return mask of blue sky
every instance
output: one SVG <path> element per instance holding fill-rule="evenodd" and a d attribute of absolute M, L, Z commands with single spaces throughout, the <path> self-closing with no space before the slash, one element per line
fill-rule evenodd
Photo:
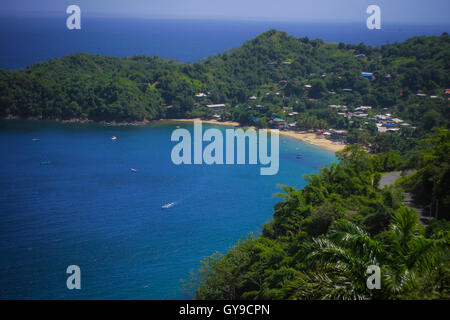
<path fill-rule="evenodd" d="M 370 4 L 380 5 L 383 22 L 391 22 L 418 24 L 449 24 L 450 0 L 444 0 L 335 0 L 5 0 L 0 0 L 0 15 L 65 15 L 65 8 L 72 3 L 80 6 L 83 14 L 87 16 L 122 17 L 181 18 L 265 20 L 307 22 L 358 22 L 363 21 L 367 18 L 366 9 Z"/>

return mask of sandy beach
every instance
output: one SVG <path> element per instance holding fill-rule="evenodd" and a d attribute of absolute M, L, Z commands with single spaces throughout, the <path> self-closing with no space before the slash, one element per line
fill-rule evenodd
<path fill-rule="evenodd" d="M 315 133 L 306 132 L 288 131 L 283 131 L 279 130 L 280 136 L 285 136 L 289 137 L 305 142 L 309 144 L 335 152 L 343 150 L 346 146 L 342 144 L 337 144 L 327 139 L 323 138 L 318 138 Z M 202 121 L 203 123 L 228 126 L 239 127 L 240 125 L 239 123 L 230 121 L 225 121 L 223 122 L 215 120 L 203 120 L 199 118 L 194 118 L 192 119 L 171 119 L 159 120 L 162 121 L 185 122 Z M 268 129 L 269 131 L 272 129 Z"/>
<path fill-rule="evenodd" d="M 182 122 L 188 122 L 201 121 L 202 123 L 220 125 L 230 126 L 237 127 L 241 125 L 237 122 L 229 121 L 207 120 L 203 120 L 200 118 L 194 118 L 190 119 L 162 119 L 158 121 Z"/>
<path fill-rule="evenodd" d="M 346 146 L 342 144 L 338 144 L 334 142 L 324 138 L 318 138 L 316 134 L 314 133 L 305 132 L 285 131 L 280 131 L 280 135 L 288 136 L 302 141 L 316 146 L 330 150 L 335 152 L 343 150 Z"/>

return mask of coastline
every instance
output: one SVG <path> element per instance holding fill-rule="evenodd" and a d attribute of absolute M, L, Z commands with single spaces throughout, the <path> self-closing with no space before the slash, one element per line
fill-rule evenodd
<path fill-rule="evenodd" d="M 326 149 L 330 151 L 337 152 L 343 150 L 346 146 L 342 144 L 335 144 L 331 141 L 324 138 L 317 138 L 316 134 L 308 132 L 302 131 L 284 131 L 280 130 L 279 132 L 280 136 L 284 136 L 292 138 L 315 146 L 321 148 Z M 238 122 L 228 121 L 221 122 L 216 120 L 203 120 L 199 118 L 195 118 L 191 119 L 166 119 L 158 120 L 156 121 L 179 122 L 186 122 L 201 121 L 208 124 L 220 125 L 236 127 L 240 127 L 241 126 Z M 245 127 L 257 129 L 253 126 L 252 126 L 247 126 Z M 268 131 L 272 131 L 269 127 Z"/>
<path fill-rule="evenodd" d="M 121 122 L 111 121 L 112 122 L 104 121 L 97 121 L 89 119 L 82 118 L 62 119 L 44 119 L 37 117 L 27 117 L 13 116 L 9 115 L 0 119 L 3 120 L 13 120 L 36 121 L 50 121 L 62 123 L 93 123 L 108 126 L 142 126 L 150 123 L 151 121 L 145 119 L 142 121 L 125 122 Z"/>
<path fill-rule="evenodd" d="M 229 121 L 207 120 L 202 120 L 201 118 L 183 119 L 167 119 L 149 120 L 130 122 L 117 122 L 113 121 L 109 122 L 103 121 L 98 122 L 91 120 L 74 118 L 76 119 L 60 120 L 62 119 L 47 120 L 50 121 L 54 121 L 64 123 L 96 123 L 107 126 L 143 126 L 153 122 L 187 122 L 202 121 L 202 123 L 234 127 L 242 127 L 238 122 Z M 324 138 L 317 138 L 317 134 L 303 131 L 287 131 L 279 130 L 280 136 L 285 136 L 307 143 L 314 146 L 336 152 L 343 150 L 346 145 L 339 144 L 335 144 L 331 141 Z M 8 116 L 2 119 L 5 120 L 44 120 L 37 118 L 23 118 L 15 116 Z M 243 127 L 257 129 L 253 126 L 245 126 Z M 269 127 L 268 132 L 272 131 Z"/>

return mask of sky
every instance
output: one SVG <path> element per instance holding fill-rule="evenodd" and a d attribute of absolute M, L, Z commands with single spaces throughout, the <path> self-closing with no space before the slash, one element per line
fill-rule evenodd
<path fill-rule="evenodd" d="M 66 8 L 70 5 L 75 4 L 80 6 L 82 14 L 86 16 L 99 17 L 163 18 L 188 19 L 226 19 L 307 22 L 361 22 L 367 19 L 366 9 L 370 5 L 375 4 L 381 8 L 381 14 L 383 22 L 396 23 L 427 24 L 449 24 L 450 0 L 0 0 L 0 15 L 40 15 L 44 16 L 59 15 L 66 15 Z"/>

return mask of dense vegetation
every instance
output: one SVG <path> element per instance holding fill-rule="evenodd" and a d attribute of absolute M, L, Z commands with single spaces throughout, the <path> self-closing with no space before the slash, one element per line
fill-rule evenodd
<path fill-rule="evenodd" d="M 376 110 L 386 108 L 418 127 L 417 135 L 436 126 L 448 126 L 449 113 L 448 102 L 443 90 L 449 86 L 450 37 L 445 33 L 439 37 L 416 37 L 404 42 L 375 47 L 329 43 L 305 38 L 298 39 L 281 32 L 270 30 L 234 49 L 189 65 L 156 57 L 136 56 L 122 59 L 80 53 L 43 63 L 39 63 L 18 71 L 0 71 L 0 116 L 14 116 L 50 119 L 90 119 L 98 121 L 142 121 L 170 117 L 211 116 L 211 112 L 204 106 L 208 103 L 225 103 L 230 107 L 222 113 L 223 119 L 230 119 L 246 124 L 251 123 L 253 117 L 259 117 L 258 125 L 267 126 L 274 115 L 283 116 L 282 107 L 289 107 L 299 113 L 294 120 L 299 120 L 303 129 L 335 127 L 353 130 L 353 142 L 375 142 L 370 126 L 366 127 L 363 122 L 351 121 L 338 117 L 328 109 L 328 104 L 344 104 L 352 108 L 362 105 L 370 105 Z M 195 93 L 208 92 L 207 98 L 196 104 Z M 369 79 L 361 76 L 361 72 L 371 72 L 374 76 Z M 426 93 L 428 97 L 415 96 L 418 91 Z M 256 96 L 257 100 L 249 102 L 249 96 Z M 361 126 L 370 134 L 360 133 Z M 430 99 L 429 95 L 436 95 L 439 99 Z M 363 58 L 357 58 L 357 54 L 364 54 Z M 264 108 L 254 109 L 259 104 Z M 391 141 L 392 146 L 399 141 Z"/>
<path fill-rule="evenodd" d="M 450 252 L 449 239 L 450 224 L 444 220 L 434 220 L 425 228 L 419 221 L 417 212 L 402 204 L 402 190 L 393 186 L 378 189 L 379 171 L 386 171 L 384 155 L 369 155 L 359 145 L 348 147 L 338 154 L 341 162 L 322 169 L 319 173 L 306 176 L 309 184 L 300 191 L 288 186 L 283 186 L 284 193 L 279 195 L 284 200 L 276 205 L 273 219 L 265 225 L 261 236 L 257 238 L 250 236 L 242 240 L 224 255 L 217 253 L 203 260 L 197 292 L 197 299 L 450 299 Z M 412 179 L 414 185 L 419 180 L 429 181 L 428 170 L 438 169 L 441 164 L 436 161 L 441 152 L 449 149 L 448 131 L 442 131 L 430 137 L 435 143 L 424 151 L 413 155 L 428 160 L 417 165 L 419 169 Z M 379 265 L 381 273 L 381 289 L 368 289 L 365 282 L 369 276 L 366 272 L 369 265 Z M 448 206 L 448 189 L 443 191 L 445 202 Z M 430 160 L 429 153 L 436 155 Z"/>
<path fill-rule="evenodd" d="M 47 119 L 88 119 L 96 121 L 131 122 L 165 118 L 188 117 L 209 118 L 219 111 L 222 120 L 232 120 L 267 128 L 276 117 L 295 122 L 297 128 L 303 130 L 336 128 L 348 130 L 347 141 L 353 144 L 339 154 L 340 162 L 306 177 L 309 184 L 300 191 L 284 185 L 283 201 L 276 205 L 273 219 L 265 225 L 261 237 L 246 237 L 224 255 L 216 254 L 203 261 L 197 293 L 198 299 L 291 299 L 450 298 L 449 246 L 450 172 L 449 96 L 444 90 L 450 87 L 450 37 L 445 33 L 438 37 L 415 37 L 404 42 L 375 47 L 331 43 L 305 38 L 298 39 L 274 30 L 270 30 L 237 48 L 189 65 L 156 57 L 136 56 L 121 59 L 80 53 L 38 64 L 16 71 L 0 71 L 0 117 L 13 117 Z M 387 112 L 412 124 L 395 134 L 379 132 L 375 124 L 364 119 L 341 117 L 328 105 L 347 105 L 349 112 L 360 106 L 371 106 L 370 116 Z M 438 218 L 423 227 L 416 212 L 402 204 L 403 191 L 411 192 L 417 201 Z M 416 173 L 400 179 L 396 185 L 381 189 L 377 186 L 383 172 L 414 168 Z M 381 266 L 382 286 L 380 290 L 370 290 L 366 288 L 367 266 L 373 264 Z M 224 110 L 212 111 L 206 105 L 219 103 L 227 106 Z M 371 77 L 362 76 L 362 72 L 372 73 Z"/>

